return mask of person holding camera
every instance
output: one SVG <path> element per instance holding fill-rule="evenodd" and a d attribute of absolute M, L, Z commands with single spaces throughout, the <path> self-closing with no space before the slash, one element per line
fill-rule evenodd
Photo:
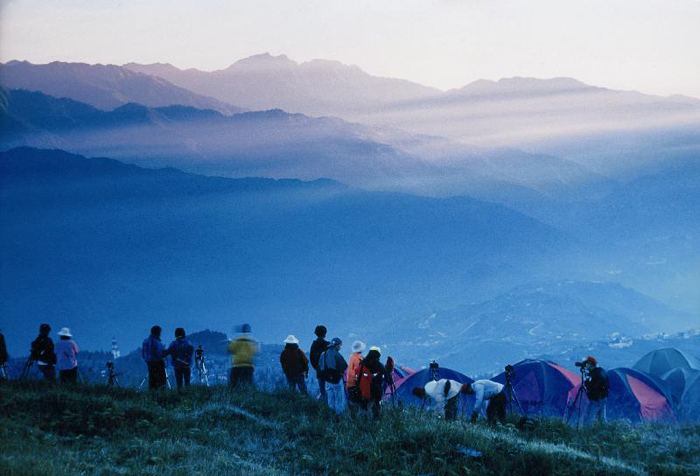
<path fill-rule="evenodd" d="M 54 349 L 55 349 L 53 341 L 49 336 L 51 328 L 48 324 L 41 324 L 38 337 L 31 343 L 31 359 L 35 361 L 45 380 L 53 382 L 56 380 L 55 366 L 57 362 L 57 358 Z"/>
<path fill-rule="evenodd" d="M 589 422 L 595 419 L 600 422 L 606 421 L 606 403 L 609 391 L 609 382 L 606 371 L 597 365 L 596 358 L 589 356 L 580 364 L 585 370 L 584 386 L 589 403 L 586 410 L 584 421 Z"/>

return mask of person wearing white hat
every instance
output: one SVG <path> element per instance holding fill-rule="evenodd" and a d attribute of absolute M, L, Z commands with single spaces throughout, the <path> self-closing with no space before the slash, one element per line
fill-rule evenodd
<path fill-rule="evenodd" d="M 76 383 L 78 374 L 78 363 L 77 361 L 78 347 L 76 343 L 72 338 L 69 328 L 65 327 L 58 332 L 59 340 L 55 346 L 55 351 L 57 358 L 57 364 L 61 383 Z"/>
<path fill-rule="evenodd" d="M 366 344 L 359 340 L 355 340 L 352 344 L 351 348 L 352 352 L 348 364 L 348 369 L 346 373 L 346 385 L 348 396 L 349 409 L 353 412 L 355 412 L 360 403 L 359 389 L 357 385 L 357 377 L 355 373 L 355 369 L 359 368 L 359 364 L 363 359 L 362 353 L 366 348 Z"/>
<path fill-rule="evenodd" d="M 302 393 L 307 394 L 307 391 L 305 379 L 308 375 L 309 367 L 307 358 L 305 354 L 299 347 L 299 340 L 293 335 L 289 335 L 284 341 L 285 347 L 280 356 L 280 362 L 290 390 L 294 392 L 297 388 Z"/>

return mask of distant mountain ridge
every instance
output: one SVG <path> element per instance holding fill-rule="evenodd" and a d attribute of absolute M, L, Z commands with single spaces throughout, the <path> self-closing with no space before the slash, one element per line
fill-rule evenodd
<path fill-rule="evenodd" d="M 92 65 L 81 63 L 52 62 L 48 64 L 38 65 L 23 61 L 12 61 L 0 65 L 0 85 L 8 89 L 17 88 L 35 91 L 61 98 L 67 98 L 86 103 L 103 110 L 110 110 L 133 101 L 153 108 L 179 104 L 204 109 L 213 109 L 228 115 L 245 110 L 213 98 L 197 94 L 177 86 L 162 78 L 143 74 L 115 65 Z"/>
<path fill-rule="evenodd" d="M 466 291 L 477 294 L 493 287 L 511 287 L 524 276 L 549 274 L 546 263 L 572 246 L 570 239 L 552 228 L 504 207 L 466 198 L 438 199 L 349 188 L 336 182 L 206 177 L 169 169 L 145 169 L 110 159 L 89 159 L 60 151 L 19 148 L 0 153 L 0 216 L 4 217 L 0 233 L 0 299 L 3 317 L 14 326 L 2 330 L 15 341 L 29 342 L 40 321 L 70 327 L 86 344 L 86 348 L 105 348 L 113 335 L 126 348 L 135 348 L 151 325 L 228 329 L 244 322 L 252 323 L 254 335 L 267 342 L 280 342 L 288 334 L 310 332 L 321 321 L 339 335 L 347 336 L 365 324 L 431 306 L 444 307 Z"/>
<path fill-rule="evenodd" d="M 615 283 L 570 281 L 543 281 L 519 286 L 483 302 L 476 302 L 450 310 L 435 312 L 411 323 L 406 320 L 392 324 L 393 332 L 385 332 L 387 348 L 399 355 L 424 355 L 449 365 L 461 365 L 475 373 L 498 371 L 507 364 L 544 354 L 555 355 L 577 349 L 596 341 L 623 336 L 633 338 L 649 333 L 654 329 L 667 328 L 672 321 L 676 329 L 685 329 L 698 324 L 697 317 L 671 309 L 655 300 Z"/>
<path fill-rule="evenodd" d="M 269 109 L 280 108 L 287 111 L 316 115 L 330 115 L 345 117 L 341 110 L 371 110 L 382 104 L 435 96 L 439 90 L 400 79 L 375 77 L 366 73 L 356 66 L 349 66 L 336 61 L 320 60 L 298 63 L 283 55 L 275 56 L 265 53 L 239 60 L 223 70 L 208 72 L 193 69 L 181 70 L 169 64 L 142 65 L 135 63 L 124 64 L 125 68 L 162 77 L 176 84 L 196 92 L 207 91 L 208 95 L 252 109 Z"/>
<path fill-rule="evenodd" d="M 373 77 L 358 68 L 333 61 L 317 60 L 299 64 L 286 57 L 263 54 L 243 59 L 220 71 L 206 72 L 193 69 L 183 70 L 164 64 L 146 65 L 131 63 L 124 66 L 135 71 L 161 76 L 182 87 L 254 109 L 276 108 L 313 115 L 330 115 L 371 126 L 394 127 L 411 133 L 439 136 L 469 144 L 491 148 L 508 147 L 571 159 L 608 177 L 626 176 L 635 172 L 634 155 L 644 156 L 645 163 L 655 163 L 687 153 L 688 149 L 679 150 L 662 139 L 680 128 L 692 127 L 692 133 L 684 139 L 696 153 L 700 150 L 700 100 L 681 96 L 663 97 L 587 85 L 573 78 L 542 79 L 517 77 L 495 81 L 479 80 L 460 88 L 445 92 L 397 79 Z M 655 140 L 635 147 L 636 138 L 651 134 L 659 137 Z"/>

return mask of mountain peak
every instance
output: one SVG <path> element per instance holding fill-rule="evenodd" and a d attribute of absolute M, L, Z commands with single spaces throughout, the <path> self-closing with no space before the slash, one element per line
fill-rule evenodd
<path fill-rule="evenodd" d="M 299 65 L 285 55 L 274 56 L 267 52 L 260 54 L 254 55 L 237 61 L 227 68 L 225 71 L 258 68 L 268 68 L 272 69 L 287 68 Z"/>
<path fill-rule="evenodd" d="M 547 94 L 566 91 L 591 89 L 595 87 L 569 77 L 560 77 L 544 79 L 529 77 L 521 77 L 517 76 L 509 78 L 502 78 L 496 81 L 481 79 L 473 82 L 467 85 L 462 88 L 450 91 L 452 94 L 467 95 L 496 94 L 521 94 L 526 93 L 543 94 Z"/>

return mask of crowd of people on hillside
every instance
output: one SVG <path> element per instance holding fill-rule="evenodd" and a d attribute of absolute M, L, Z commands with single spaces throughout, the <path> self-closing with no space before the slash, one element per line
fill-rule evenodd
<path fill-rule="evenodd" d="M 348 363 L 340 352 L 344 343 L 337 336 L 327 342 L 327 328 L 320 324 L 314 331 L 316 338 L 311 345 L 308 359 L 294 334 L 286 337 L 280 357 L 280 364 L 290 390 L 308 394 L 306 381 L 309 377 L 310 365 L 318 385 L 318 398 L 324 402 L 338 415 L 348 411 L 354 416 L 360 411 L 370 411 L 375 419 L 380 417 L 381 402 L 388 388 L 393 390 L 394 362 L 390 356 L 382 365 L 380 347 L 371 346 L 365 356 L 366 344 L 359 340 L 353 342 Z M 507 403 L 506 386 L 486 378 L 465 384 L 455 380 L 437 378 L 437 372 L 435 377 L 422 387 L 413 388 L 412 393 L 424 403 L 430 402 L 437 413 L 447 420 L 456 420 L 458 401 L 461 395 L 470 394 L 476 396 L 471 418 L 474 423 L 483 410 L 489 422 L 505 421 Z M 148 386 L 153 391 L 167 386 L 166 360 L 169 356 L 178 389 L 190 386 L 192 361 L 195 351 L 183 328 L 176 328 L 173 342 L 166 348 L 161 341 L 162 328 L 156 325 L 151 328 L 150 335 L 143 341 L 141 351 L 148 370 Z M 51 327 L 47 324 L 41 324 L 38 337 L 31 343 L 31 353 L 28 365 L 35 363 L 46 381 L 55 381 L 57 367 L 61 383 L 71 384 L 78 381 L 78 347 L 69 329 L 64 327 L 57 333 L 59 340 L 55 344 L 50 335 Z M 245 323 L 240 329 L 240 335 L 229 343 L 227 349 L 232 357 L 228 386 L 233 390 L 254 387 L 254 358 L 261 348 L 251 334 L 251 326 Z M 605 404 L 608 394 L 608 381 L 606 373 L 592 356 L 584 360 L 588 376 L 585 386 L 589 403 L 585 420 L 605 420 Z M 0 332 L 0 366 L 3 370 L 8 357 L 3 336 Z"/>

